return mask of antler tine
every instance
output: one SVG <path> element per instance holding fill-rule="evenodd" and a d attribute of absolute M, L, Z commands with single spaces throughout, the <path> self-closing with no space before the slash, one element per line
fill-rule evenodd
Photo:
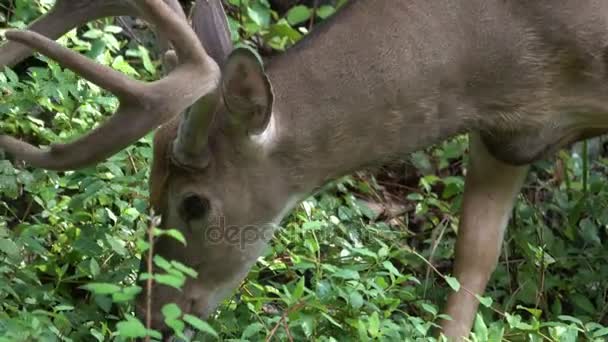
<path fill-rule="evenodd" d="M 199 99 L 188 111 L 183 113 L 176 138 L 173 143 L 172 157 L 174 161 L 185 167 L 203 169 L 210 161 L 208 143 L 209 130 L 212 124 L 213 116 L 209 114 L 214 112 L 218 98 L 217 94 L 210 94 Z M 228 56 L 233 48 L 230 36 L 227 19 L 220 0 L 198 0 L 192 11 L 192 25 L 195 33 L 207 52 L 219 65 L 223 65 Z"/>
<path fill-rule="evenodd" d="M 52 9 L 29 26 L 28 30 L 40 33 L 52 39 L 58 38 L 73 28 L 92 20 L 108 16 L 123 15 L 136 15 L 136 9 L 129 0 L 124 0 L 79 0 L 57 0 Z M 5 66 L 12 67 L 31 55 L 32 50 L 26 46 L 13 42 L 9 41 L 0 45 L 0 70 Z"/>
<path fill-rule="evenodd" d="M 59 62 L 65 67 L 75 72 L 81 76 L 105 89 L 110 91 L 119 97 L 123 97 L 134 96 L 134 90 L 140 88 L 139 83 L 129 78 L 123 74 L 103 65 L 96 63 L 90 59 L 82 55 L 78 54 L 35 32 L 29 31 L 19 31 L 11 30 L 6 33 L 6 37 L 11 40 L 21 43 Z"/>
<path fill-rule="evenodd" d="M 156 0 L 139 0 L 138 5 L 147 16 L 168 39 L 173 43 L 173 47 L 181 63 L 195 62 L 199 63 L 202 61 L 207 62 L 209 59 L 206 53 L 192 29 L 185 20 L 175 15 L 175 14 L 166 3 Z"/>
<path fill-rule="evenodd" d="M 133 138 L 137 139 L 148 132 L 149 122 L 139 122 L 138 126 L 132 127 L 130 135 L 121 134 L 127 121 L 137 116 L 136 108 L 126 106 L 121 108 L 109 120 L 105 122 L 102 129 L 97 129 L 71 143 L 63 144 L 53 144 L 50 149 L 44 150 L 10 136 L 0 135 L 0 148 L 35 167 L 59 171 L 76 169 L 88 166 L 107 158 L 116 153 L 133 142 Z"/>
<path fill-rule="evenodd" d="M 221 0 L 198 0 L 195 4 L 192 10 L 192 26 L 193 30 L 198 37 L 209 56 L 213 58 L 221 67 L 233 49 L 228 22 Z"/>
<path fill-rule="evenodd" d="M 110 119 L 86 135 L 81 137 L 70 143 L 53 145 L 46 151 L 11 137 L 0 135 L 0 148 L 36 167 L 58 170 L 74 169 L 101 161 L 124 148 L 157 127 L 185 110 L 203 96 L 214 93 L 219 83 L 220 73 L 217 65 L 207 54 L 186 22 L 177 15 L 161 0 L 138 0 L 137 4 L 149 20 L 173 42 L 178 56 L 178 64 L 174 70 L 163 79 L 147 84 L 135 81 L 108 67 L 100 65 L 34 32 L 8 32 L 7 38 L 20 42 L 56 60 L 64 66 L 117 95 L 120 101 L 120 108 Z"/>

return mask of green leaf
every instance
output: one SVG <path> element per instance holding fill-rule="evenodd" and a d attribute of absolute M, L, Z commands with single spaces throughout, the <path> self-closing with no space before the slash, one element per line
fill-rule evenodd
<path fill-rule="evenodd" d="M 100 267 L 96 260 L 93 258 L 92 257 L 89 263 L 89 269 L 93 277 L 97 277 L 99 275 L 100 271 Z"/>
<path fill-rule="evenodd" d="M 19 186 L 17 178 L 13 175 L 4 175 L 0 174 L 0 194 L 4 194 L 12 199 L 17 199 L 19 195 Z"/>
<path fill-rule="evenodd" d="M 322 311 L 321 313 L 321 317 L 322 316 L 326 319 L 332 324 L 337 327 L 341 329 L 344 327 L 332 317 L 328 314 L 327 313 Z"/>
<path fill-rule="evenodd" d="M 370 317 L 369 320 L 368 331 L 370 335 L 374 338 L 378 337 L 379 333 L 380 321 L 379 316 L 377 311 L 374 311 Z"/>
<path fill-rule="evenodd" d="M 154 236 L 162 236 L 166 235 L 171 237 L 180 242 L 184 245 L 186 245 L 186 240 L 182 233 L 178 230 L 174 229 L 168 229 L 164 230 L 164 229 L 155 228 L 154 231 Z"/>
<path fill-rule="evenodd" d="M 595 311 L 595 307 L 593 303 L 584 295 L 580 293 L 573 293 L 570 298 L 576 306 L 584 311 L 589 314 L 593 314 Z"/>
<path fill-rule="evenodd" d="M 171 304 L 167 304 L 162 307 L 161 311 L 164 316 L 166 320 L 175 319 L 181 316 L 182 312 L 180 308 L 174 303 L 169 303 Z"/>
<path fill-rule="evenodd" d="M 506 316 L 507 321 L 512 328 L 524 330 L 532 330 L 534 329 L 532 325 L 522 322 L 522 317 L 518 315 L 512 315 L 508 313 L 505 313 L 505 318 Z"/>
<path fill-rule="evenodd" d="M 149 52 L 146 48 L 142 46 L 138 46 L 139 55 L 142 60 L 144 68 L 148 72 L 152 75 L 156 75 L 156 68 L 152 62 Z"/>
<path fill-rule="evenodd" d="M 458 292 L 459 291 L 461 286 L 459 282 L 456 278 L 448 276 L 447 277 L 446 275 L 445 280 L 452 289 L 456 292 Z"/>
<path fill-rule="evenodd" d="M 121 287 L 117 285 L 109 283 L 87 283 L 89 284 L 82 285 L 80 288 L 87 290 L 95 294 L 102 295 L 112 294 L 121 291 Z"/>
<path fill-rule="evenodd" d="M 174 334 L 182 340 L 186 340 L 187 339 L 185 335 L 184 334 L 185 323 L 181 320 L 177 319 L 165 319 L 165 323 L 172 329 Z"/>
<path fill-rule="evenodd" d="M 329 17 L 335 13 L 335 8 L 329 5 L 322 5 L 324 6 L 320 6 L 316 11 L 316 15 L 322 19 L 325 19 Z"/>
<path fill-rule="evenodd" d="M 104 29 L 105 32 L 115 34 L 121 33 L 123 30 L 121 27 L 113 25 L 106 25 Z"/>
<path fill-rule="evenodd" d="M 123 256 L 127 254 L 127 250 L 125 247 L 125 242 L 111 235 L 107 234 L 106 235 L 106 240 L 110 246 L 112 250 L 118 254 Z"/>
<path fill-rule="evenodd" d="M 102 37 L 104 33 L 101 30 L 97 29 L 91 29 L 82 34 L 82 37 L 90 39 L 98 39 Z"/>
<path fill-rule="evenodd" d="M 148 332 L 145 326 L 136 318 L 131 316 L 127 316 L 127 321 L 122 321 L 117 324 L 117 329 L 120 336 L 128 338 L 133 338 L 144 337 L 148 336 Z"/>
<path fill-rule="evenodd" d="M 500 342 L 504 340 L 505 326 L 501 323 L 493 322 L 490 326 L 488 336 L 488 342 Z"/>
<path fill-rule="evenodd" d="M 252 21 L 260 27 L 267 27 L 270 23 L 270 9 L 264 6 L 257 2 L 247 8 L 247 12 L 248 16 L 252 19 Z"/>
<path fill-rule="evenodd" d="M 392 274 L 396 276 L 401 276 L 401 274 L 388 259 L 382 263 L 383 267 L 389 271 Z"/>
<path fill-rule="evenodd" d="M 305 284 L 305 278 L 303 277 L 302 276 L 296 285 L 296 286 L 292 294 L 292 297 L 294 301 L 298 301 L 302 296 L 304 292 Z"/>
<path fill-rule="evenodd" d="M 353 279 L 355 280 L 360 278 L 359 274 L 358 272 L 354 270 L 345 269 L 341 269 L 339 270 L 333 274 L 334 277 L 346 279 Z"/>
<path fill-rule="evenodd" d="M 293 7 L 287 12 L 286 17 L 287 21 L 293 26 L 301 23 L 307 21 L 310 17 L 312 13 L 311 9 L 306 6 L 302 5 L 298 5 Z"/>
<path fill-rule="evenodd" d="M 475 332 L 477 338 L 481 341 L 488 341 L 488 337 L 489 333 L 488 328 L 484 321 L 482 316 L 478 313 L 475 318 L 473 331 Z"/>
<path fill-rule="evenodd" d="M 180 242 L 184 245 L 188 245 L 184 236 L 179 230 L 174 229 L 170 229 L 165 231 L 165 235 L 169 236 Z"/>
<path fill-rule="evenodd" d="M 364 300 L 361 294 L 357 291 L 354 291 L 349 294 L 349 302 L 352 308 L 356 310 L 362 307 L 364 303 Z"/>
<path fill-rule="evenodd" d="M 483 297 L 479 295 L 474 295 L 483 306 L 488 308 L 492 306 L 493 302 L 493 299 L 490 297 Z"/>
<path fill-rule="evenodd" d="M 557 317 L 561 320 L 571 322 L 576 324 L 580 326 L 583 326 L 583 322 L 579 319 L 578 318 L 567 315 L 560 315 Z"/>
<path fill-rule="evenodd" d="M 243 331 L 242 336 L 241 334 L 241 339 L 245 340 L 250 339 L 250 338 L 264 329 L 264 325 L 259 322 L 254 322 L 246 327 Z"/>
<path fill-rule="evenodd" d="M 154 264 L 160 268 L 168 272 L 173 269 L 173 267 L 170 262 L 169 263 L 166 259 L 159 255 L 154 255 L 153 260 Z"/>
<path fill-rule="evenodd" d="M 172 259 L 171 264 L 176 270 L 177 270 L 193 278 L 195 278 L 198 276 L 198 272 L 195 270 L 187 266 L 180 262 L 173 260 Z"/>
<path fill-rule="evenodd" d="M 123 288 L 121 292 L 116 292 L 112 294 L 112 299 L 114 303 L 125 302 L 130 301 L 135 299 L 135 298 L 142 290 L 143 289 L 139 286 L 132 286 L 124 288 Z"/>
<path fill-rule="evenodd" d="M 154 275 L 154 280 L 159 283 L 173 287 L 177 289 L 181 289 L 181 288 L 184 284 L 186 280 L 187 279 L 183 276 L 174 274 L 156 274 L 158 275 Z"/>
<path fill-rule="evenodd" d="M 184 321 L 199 331 L 210 334 L 216 338 L 220 336 L 218 334 L 213 327 L 212 327 L 206 322 L 196 317 L 189 314 L 185 314 L 183 318 L 183 322 Z"/>
<path fill-rule="evenodd" d="M 433 306 L 426 303 L 420 303 L 420 305 L 424 310 L 425 311 L 429 313 L 434 316 L 436 316 L 438 312 L 437 308 Z"/>
<path fill-rule="evenodd" d="M 1 251 L 8 255 L 12 257 L 19 255 L 19 249 L 17 245 L 11 240 L 7 239 L 0 239 L 0 251 Z"/>
<path fill-rule="evenodd" d="M 92 327 L 89 331 L 90 333 L 97 341 L 101 342 L 105 340 L 105 338 L 103 334 L 97 330 L 93 328 Z"/>
<path fill-rule="evenodd" d="M 4 71 L 4 73 L 8 78 L 11 83 L 17 83 L 19 82 L 19 78 L 15 72 L 11 69 L 5 66 Z"/>
<path fill-rule="evenodd" d="M 68 311 L 72 311 L 74 310 L 74 306 L 68 305 L 58 305 L 53 308 L 55 312 Z"/>
<path fill-rule="evenodd" d="M 302 315 L 304 316 L 300 318 L 300 325 L 306 336 L 310 341 L 310 338 L 313 334 L 316 324 L 317 320 L 313 316 L 309 315 Z"/>
<path fill-rule="evenodd" d="M 139 73 L 125 60 L 123 56 L 119 56 L 115 58 L 115 60 L 111 63 L 112 68 L 128 75 L 135 76 L 139 76 Z"/>
<path fill-rule="evenodd" d="M 533 308 L 529 308 L 519 305 L 517 305 L 517 309 L 525 310 L 526 311 L 530 313 L 534 317 L 538 319 L 539 319 L 542 314 L 542 310 Z"/>
<path fill-rule="evenodd" d="M 375 253 L 366 248 L 354 248 L 351 250 L 355 253 L 360 255 L 369 257 L 373 259 L 377 259 L 378 257 L 379 256 Z"/>
<path fill-rule="evenodd" d="M 607 336 L 608 334 L 608 327 L 604 327 L 604 328 L 599 329 L 594 332 L 593 335 L 594 338 L 598 338 L 600 337 Z"/>
<path fill-rule="evenodd" d="M 272 25 L 269 30 L 268 37 L 270 40 L 270 44 L 274 47 L 278 49 L 285 49 L 285 43 L 294 43 L 298 41 L 302 38 L 302 34 L 292 27 L 285 19 L 281 19 L 280 21 Z M 281 44 L 274 44 L 275 39 L 270 39 L 277 36 L 280 40 Z"/>
<path fill-rule="evenodd" d="M 580 233 L 583 238 L 586 242 L 597 244 L 600 247 L 602 243 L 599 233 L 599 229 L 597 225 L 589 218 L 585 218 L 579 223 L 580 229 Z"/>

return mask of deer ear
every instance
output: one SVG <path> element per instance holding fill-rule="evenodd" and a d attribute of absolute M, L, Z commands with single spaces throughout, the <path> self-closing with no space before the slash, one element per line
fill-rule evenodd
<path fill-rule="evenodd" d="M 273 98 L 272 88 L 270 83 L 257 56 L 253 52 L 246 48 L 240 48 L 233 51 L 228 58 L 225 64 L 222 74 L 222 93 L 225 106 L 229 113 L 231 123 L 241 127 L 251 134 L 257 134 L 262 132 L 266 127 L 270 119 L 272 110 Z"/>

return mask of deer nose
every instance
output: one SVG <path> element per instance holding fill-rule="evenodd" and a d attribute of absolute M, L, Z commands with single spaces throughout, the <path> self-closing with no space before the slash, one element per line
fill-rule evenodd
<path fill-rule="evenodd" d="M 180 215 L 185 221 L 189 221 L 202 219 L 207 216 L 210 206 L 209 201 L 205 198 L 197 194 L 193 193 L 189 193 L 183 196 L 180 206 Z"/>

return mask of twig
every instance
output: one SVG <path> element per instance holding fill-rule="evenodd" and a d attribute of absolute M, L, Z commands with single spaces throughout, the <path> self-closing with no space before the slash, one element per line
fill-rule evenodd
<path fill-rule="evenodd" d="M 306 304 L 302 301 L 290 308 L 282 314 L 281 318 L 279 320 L 273 328 L 266 337 L 265 342 L 270 342 L 276 333 L 279 327 L 285 322 L 284 324 L 288 324 L 286 322 L 286 317 L 293 312 L 298 310 Z M 288 333 L 288 337 L 290 337 L 291 337 L 289 331 L 286 326 L 286 329 Z M 291 338 L 290 339 L 290 341 L 294 341 Z"/>
<path fill-rule="evenodd" d="M 538 228 L 539 238 L 539 244 L 541 249 L 540 262 L 540 276 L 538 285 L 539 289 L 536 296 L 535 308 L 538 308 L 541 304 L 542 299 L 544 296 L 545 272 L 546 271 L 545 258 L 545 249 L 543 231 L 542 227 Z"/>
<path fill-rule="evenodd" d="M 131 152 L 128 151 L 127 153 L 130 164 L 135 174 L 138 173 L 138 169 L 135 162 L 133 157 L 131 153 Z"/>
<path fill-rule="evenodd" d="M 446 278 L 448 278 L 442 273 L 433 265 L 421 255 L 415 251 L 410 249 L 409 250 L 409 251 L 419 258 L 425 263 L 438 275 L 447 282 Z M 472 296 L 476 298 L 479 296 L 472 291 L 465 287 L 460 284 L 460 288 L 467 293 Z M 504 313 L 497 309 L 492 306 L 488 307 L 493 311 L 498 314 L 502 317 L 506 317 L 505 313 Z"/>
<path fill-rule="evenodd" d="M 152 324 L 152 299 L 153 277 L 152 278 L 153 270 L 154 239 L 154 229 L 158 222 L 154 215 L 154 211 L 151 214 L 151 220 L 147 230 L 148 240 L 149 248 L 148 246 L 147 265 L 148 278 L 146 281 L 146 328 L 150 331 Z M 146 342 L 150 342 L 150 337 L 148 334 L 145 339 Z"/>
<path fill-rule="evenodd" d="M 604 259 L 608 259 L 608 255 L 600 255 L 598 256 L 581 256 L 559 257 L 554 257 L 555 261 L 560 261 L 581 260 L 589 260 Z M 522 258 L 519 258 L 515 259 L 511 259 L 508 261 L 505 260 L 498 263 L 501 265 L 512 264 L 520 264 L 529 261 L 528 259 Z"/>
<path fill-rule="evenodd" d="M 449 223 L 449 219 L 446 215 L 440 223 L 441 229 L 438 236 L 433 241 L 430 253 L 428 260 L 431 265 L 438 246 L 442 240 L 444 234 Z M 427 268 L 425 278 L 425 286 L 423 292 L 423 298 L 426 298 L 426 294 L 431 271 L 430 268 Z"/>
<path fill-rule="evenodd" d="M 23 220 L 12 210 L 8 204 L 3 201 L 2 202 L 1 201 L 2 205 L 18 222 L 19 220 L 19 223 L 23 223 Z"/>
<path fill-rule="evenodd" d="M 293 342 L 294 340 L 292 336 L 286 320 L 287 319 L 282 318 L 283 325 L 286 332 L 288 338 L 290 342 Z"/>
<path fill-rule="evenodd" d="M 318 4 L 318 0 L 314 0 L 313 7 L 311 14 L 311 18 L 310 18 L 308 30 L 309 32 L 311 31 L 313 26 L 314 26 L 316 14 L 317 14 Z"/>
<path fill-rule="evenodd" d="M 31 212 L 34 200 L 32 196 L 28 202 L 26 209 L 21 220 L 21 222 L 25 221 L 29 216 Z"/>
<path fill-rule="evenodd" d="M 127 32 L 128 35 L 137 42 L 137 44 L 144 46 L 143 42 L 140 39 L 137 35 L 125 21 L 123 17 L 118 17 L 117 20 L 121 25 Z"/>
<path fill-rule="evenodd" d="M 5 5 L 1 3 L 0 4 L 0 8 L 2 8 L 6 10 L 8 12 L 12 11 L 11 10 L 10 8 Z M 8 19 L 7 17 L 7 21 L 8 23 Z"/>

